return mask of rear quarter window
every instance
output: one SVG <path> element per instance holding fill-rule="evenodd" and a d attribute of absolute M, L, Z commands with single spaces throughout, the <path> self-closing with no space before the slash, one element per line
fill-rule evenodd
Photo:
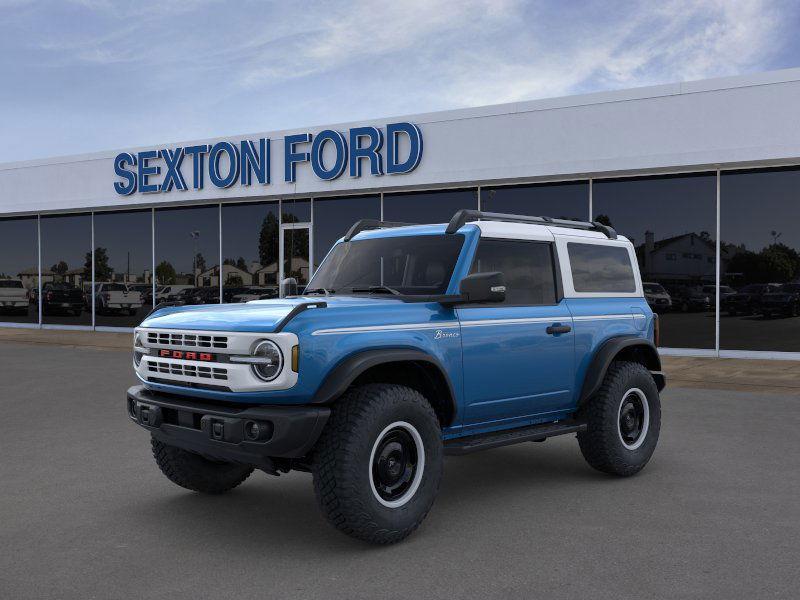
<path fill-rule="evenodd" d="M 636 293 L 636 283 L 629 253 L 626 247 L 595 244 L 589 244 L 569 242 L 567 246 L 574 288 L 576 292 L 598 293 Z"/>

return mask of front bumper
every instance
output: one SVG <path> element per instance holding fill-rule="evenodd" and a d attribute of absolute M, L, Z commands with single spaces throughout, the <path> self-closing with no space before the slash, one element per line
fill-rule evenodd
<path fill-rule="evenodd" d="M 250 465 L 271 470 L 273 458 L 300 458 L 308 454 L 318 439 L 330 415 L 330 409 L 322 406 L 261 406 L 242 408 L 216 404 L 207 404 L 190 399 L 151 391 L 142 386 L 132 386 L 127 393 L 127 410 L 129 418 L 149 431 L 158 440 L 214 459 Z M 251 423 L 258 423 L 260 432 L 257 438 L 249 437 Z"/>

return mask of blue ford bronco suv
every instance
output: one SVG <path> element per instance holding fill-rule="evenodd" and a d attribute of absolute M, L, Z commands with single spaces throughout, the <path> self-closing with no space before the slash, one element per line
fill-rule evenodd
<path fill-rule="evenodd" d="M 288 279 L 289 297 L 228 305 L 159 307 L 134 331 L 134 369 L 142 383 L 127 390 L 128 416 L 150 433 L 154 460 L 173 483 L 196 492 L 219 494 L 240 485 L 256 468 L 273 476 L 293 470 L 310 472 L 319 506 L 332 525 L 349 535 L 376 543 L 395 543 L 412 533 L 429 513 L 442 478 L 444 453 L 459 454 L 576 433 L 581 453 L 593 468 L 612 475 L 631 476 L 643 468 L 655 450 L 660 428 L 660 393 L 665 383 L 656 346 L 659 322 L 646 301 L 632 243 L 604 224 L 460 210 L 448 224 L 422 226 L 360 220 L 333 247 L 300 296 Z"/>

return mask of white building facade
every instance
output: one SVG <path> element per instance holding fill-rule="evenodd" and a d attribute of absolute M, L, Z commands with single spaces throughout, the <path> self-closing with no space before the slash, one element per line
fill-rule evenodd
<path fill-rule="evenodd" d="M 148 312 L 163 285 L 203 288 L 192 296 L 199 303 L 276 295 L 278 281 L 289 275 L 307 281 L 334 241 L 358 218 L 420 223 L 446 222 L 458 208 L 604 221 L 635 242 L 645 281 L 661 285 L 673 301 L 662 317 L 664 352 L 717 356 L 800 357 L 800 321 L 792 307 L 792 284 L 800 281 L 800 106 L 800 68 L 777 72 L 277 132 L 269 132 L 0 165 L 0 326 L 55 328 L 131 329 Z M 91 284 L 118 283 L 146 301 L 135 314 L 103 314 Z M 765 319 L 757 309 L 768 283 L 787 293 L 787 316 Z M 30 303 L 26 310 L 2 303 L 3 289 L 17 287 L 21 281 Z M 753 299 L 747 313 L 731 315 L 727 302 L 732 289 Z M 84 298 L 80 314 L 62 299 L 77 292 Z"/>

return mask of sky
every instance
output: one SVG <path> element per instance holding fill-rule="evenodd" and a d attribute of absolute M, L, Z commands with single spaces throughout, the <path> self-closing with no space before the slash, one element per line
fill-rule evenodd
<path fill-rule="evenodd" d="M 323 2 L 313 1 L 128 0 L 0 0 L 0 162 L 5 162 L 318 125 L 740 74 L 800 66 L 800 1 L 739 0 L 615 2 L 484 0 L 435 0 Z"/>

